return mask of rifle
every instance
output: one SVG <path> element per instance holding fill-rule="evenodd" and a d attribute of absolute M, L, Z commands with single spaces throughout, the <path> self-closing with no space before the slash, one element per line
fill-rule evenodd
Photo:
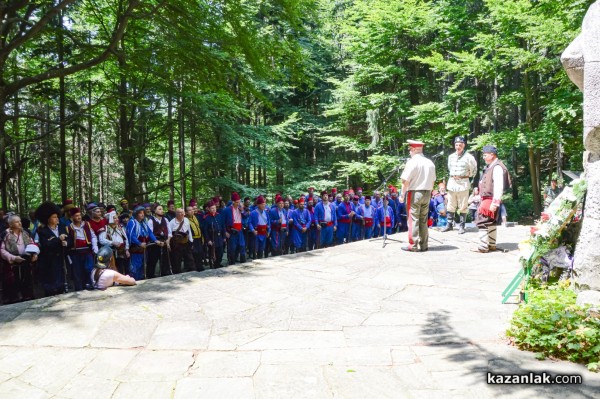
<path fill-rule="evenodd" d="M 167 250 L 167 256 L 169 268 L 169 272 L 171 276 L 173 274 L 169 251 L 170 249 L 170 245 L 166 244 Z M 162 268 L 162 262 L 164 258 L 164 254 L 163 252 L 165 248 L 164 247 L 161 247 L 161 260 L 160 258 L 161 264 L 161 270 Z M 167 243 L 169 242 L 169 239 L 168 239 L 164 242 Z"/>
<path fill-rule="evenodd" d="M 64 279 L 64 293 L 68 293 L 68 271 L 66 263 L 65 247 L 64 247 L 61 242 L 62 252 L 63 267 Z"/>
<path fill-rule="evenodd" d="M 212 241 L 211 252 L 212 265 L 215 270 L 217 268 L 216 263 L 216 255 L 215 248 L 216 244 L 215 235 L 215 231 L 213 227 L 211 230 Z"/>

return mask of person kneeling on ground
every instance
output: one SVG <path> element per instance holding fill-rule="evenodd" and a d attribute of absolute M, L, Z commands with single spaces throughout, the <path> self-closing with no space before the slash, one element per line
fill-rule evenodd
<path fill-rule="evenodd" d="M 136 282 L 134 278 L 120 273 L 111 269 L 108 269 L 113 253 L 112 249 L 108 246 L 104 246 L 98 252 L 97 263 L 91 273 L 91 280 L 94 288 L 102 290 L 115 285 L 125 285 L 129 286 L 136 285 Z"/>

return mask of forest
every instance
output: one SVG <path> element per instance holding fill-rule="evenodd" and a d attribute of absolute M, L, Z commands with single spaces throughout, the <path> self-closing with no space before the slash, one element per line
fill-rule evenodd
<path fill-rule="evenodd" d="M 540 215 L 543 189 L 552 177 L 562 179 L 562 170 L 582 171 L 582 95 L 560 66 L 560 54 L 579 32 L 583 16 L 592 0 L 28 0 L 0 1 L 0 177 L 1 207 L 24 213 L 46 199 L 61 203 L 69 197 L 77 203 L 93 200 L 116 204 L 124 196 L 129 202 L 204 199 L 237 191 L 246 197 L 281 192 L 298 195 L 312 185 L 319 189 L 362 186 L 366 193 L 380 185 L 378 174 L 388 175 L 408 154 L 403 144 L 409 138 L 426 142 L 426 154 L 451 154 L 455 135 L 467 136 L 469 149 L 482 165 L 480 150 L 484 144 L 495 144 L 513 176 L 512 193 L 507 193 L 509 214 L 532 217 Z M 447 156 L 436 157 L 438 180 L 445 180 Z"/>

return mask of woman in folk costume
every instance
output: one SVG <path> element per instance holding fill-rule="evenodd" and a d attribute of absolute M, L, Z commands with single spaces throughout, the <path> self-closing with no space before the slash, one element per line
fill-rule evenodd
<path fill-rule="evenodd" d="M 21 220 L 18 215 L 12 215 L 8 217 L 8 229 L 3 232 L 0 236 L 0 244 L 1 264 L 3 288 L 2 294 L 4 303 L 11 303 L 26 300 L 33 299 L 33 287 L 32 264 L 36 262 L 39 249 L 32 238 L 26 230 L 22 228 Z"/>
<path fill-rule="evenodd" d="M 67 227 L 60 223 L 59 216 L 61 212 L 57 205 L 51 202 L 44 202 L 35 211 L 35 218 L 41 223 L 37 230 L 36 239 L 40 247 L 40 252 L 38 264 L 39 273 L 39 277 L 46 296 L 50 296 L 60 294 L 68 291 L 67 274 L 67 248 L 73 245 L 67 231 Z"/>
<path fill-rule="evenodd" d="M 129 273 L 129 260 L 130 256 L 129 249 L 129 242 L 124 228 L 120 225 L 118 216 L 113 209 L 104 216 L 108 223 L 100 234 L 99 237 L 99 243 L 103 246 L 110 246 L 113 251 L 113 255 L 109 267 L 113 268 L 123 275 Z"/>

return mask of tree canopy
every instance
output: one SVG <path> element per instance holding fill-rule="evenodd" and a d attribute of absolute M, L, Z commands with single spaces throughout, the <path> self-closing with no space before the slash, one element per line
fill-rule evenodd
<path fill-rule="evenodd" d="M 582 170 L 582 95 L 562 71 L 559 55 L 579 32 L 581 21 L 592 0 L 215 0 L 67 0 L 39 1 L 15 0 L 0 3 L 0 185 L 2 206 L 23 212 L 45 200 L 116 201 L 124 195 L 131 201 L 189 201 L 237 191 L 249 196 L 284 191 L 295 196 L 311 185 L 323 189 L 340 186 L 373 189 L 379 185 L 378 172 L 386 174 L 407 154 L 402 144 L 409 138 L 425 140 L 427 153 L 452 153 L 452 137 L 463 134 L 476 157 L 484 144 L 495 143 L 515 178 L 512 195 L 514 208 L 540 214 L 542 186 L 565 169 Z M 446 179 L 445 156 L 437 158 L 438 179 Z"/>

